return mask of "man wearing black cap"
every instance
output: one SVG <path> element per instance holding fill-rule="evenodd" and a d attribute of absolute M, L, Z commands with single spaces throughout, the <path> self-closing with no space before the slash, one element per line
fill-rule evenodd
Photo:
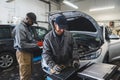
<path fill-rule="evenodd" d="M 36 15 L 34 13 L 30 12 L 31 13 L 27 13 L 25 18 L 22 22 L 21 20 L 21 23 L 16 26 L 13 31 L 14 41 L 14 47 L 16 50 L 16 56 L 19 66 L 20 80 L 31 80 L 31 75 L 32 61 L 32 57 L 33 55 L 31 51 L 33 48 L 37 47 L 37 45 L 33 39 L 31 27 L 35 22 L 36 24 Z"/>
<path fill-rule="evenodd" d="M 65 30 L 67 26 L 67 21 L 65 17 L 63 16 L 58 16 L 54 22 L 53 24 L 54 28 L 53 30 L 48 33 L 45 37 L 43 47 L 42 60 L 43 64 L 44 62 L 48 65 L 50 73 L 54 73 L 57 74 L 61 72 L 65 67 L 70 65 L 73 58 L 72 56 L 73 48 L 73 39 L 71 33 L 69 31 Z M 48 73 L 49 75 L 49 72 Z"/>

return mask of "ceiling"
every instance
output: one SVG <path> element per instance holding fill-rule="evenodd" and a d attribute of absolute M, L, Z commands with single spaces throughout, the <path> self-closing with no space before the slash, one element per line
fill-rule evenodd
<path fill-rule="evenodd" d="M 78 9 L 75 9 L 71 7 L 66 5 L 61 2 L 61 10 L 64 10 L 62 11 L 67 10 L 76 10 L 81 11 L 93 16 L 94 17 L 98 20 L 111 20 L 120 19 L 120 0 L 67 0 L 79 7 Z M 115 8 L 113 9 L 108 10 L 98 11 L 90 12 L 89 9 L 96 8 L 107 7 L 108 6 L 115 6 Z"/>
<path fill-rule="evenodd" d="M 77 10 L 84 11 L 84 12 L 88 12 L 89 14 L 89 9 L 93 8 L 97 8 L 111 6 L 115 6 L 115 7 L 112 11 L 116 11 L 114 12 L 119 11 L 120 11 L 120 7 L 119 3 L 120 5 L 120 0 L 66 0 L 74 4 L 79 7 Z M 72 8 L 64 4 L 63 5 L 63 0 L 49 0 L 47 1 L 51 1 L 61 4 L 62 7 L 64 7 L 64 9 L 71 10 L 76 10 Z M 105 11 L 112 12 L 110 11 L 112 10 L 107 10 Z M 97 12 L 100 13 L 102 12 Z M 96 12 L 95 11 L 95 13 L 96 13 Z"/>
<path fill-rule="evenodd" d="M 63 1 L 64 0 L 39 0 L 41 1 L 50 2 L 54 2 L 59 5 L 56 5 L 60 7 L 61 8 L 57 8 L 62 10 L 60 11 L 71 10 L 75 10 L 84 12 L 94 17 L 99 21 L 100 20 L 118 20 L 119 19 L 120 21 L 120 7 L 119 3 L 120 5 L 120 0 L 66 0 L 74 4 L 80 8 L 76 9 L 75 9 L 71 7 L 64 4 Z M 93 8 L 97 8 L 106 7 L 109 6 L 115 6 L 115 8 L 113 9 L 108 10 L 98 11 L 90 12 L 89 9 Z M 15 0 L 13 0 L 6 0 L 6 2 L 11 2 Z M 59 6 L 60 5 L 62 6 Z"/>

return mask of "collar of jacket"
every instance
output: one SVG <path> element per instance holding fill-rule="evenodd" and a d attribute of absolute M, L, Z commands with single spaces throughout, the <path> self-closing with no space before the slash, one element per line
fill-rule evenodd
<path fill-rule="evenodd" d="M 21 21 L 21 25 L 22 23 L 25 27 L 29 27 L 27 24 L 26 25 L 24 21 Z"/>
<path fill-rule="evenodd" d="M 22 24 L 27 27 L 27 26 L 24 21 L 21 21 L 21 25 Z"/>
<path fill-rule="evenodd" d="M 55 34 L 55 30 L 51 31 L 53 32 L 53 36 L 56 37 L 57 37 L 56 32 Z M 64 30 L 64 34 L 61 36 L 64 36 L 65 38 L 66 34 L 66 30 Z"/>

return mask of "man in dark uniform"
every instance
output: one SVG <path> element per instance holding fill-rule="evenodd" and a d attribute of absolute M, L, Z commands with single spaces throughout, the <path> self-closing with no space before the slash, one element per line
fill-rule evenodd
<path fill-rule="evenodd" d="M 45 37 L 43 46 L 43 50 L 42 57 L 44 61 L 48 66 L 50 71 L 50 73 L 55 73 L 57 74 L 61 72 L 61 70 L 67 66 L 70 66 L 71 62 L 72 64 L 73 56 L 72 57 L 73 49 L 73 40 L 72 36 L 70 32 L 64 29 L 67 27 L 67 21 L 65 17 L 63 16 L 58 16 L 54 22 L 54 29 L 48 33 Z"/>
<path fill-rule="evenodd" d="M 14 41 L 14 47 L 16 50 L 16 56 L 19 66 L 20 80 L 31 80 L 32 63 L 32 62 L 33 52 L 32 54 L 33 48 L 34 50 L 37 46 L 38 47 L 35 41 L 34 40 L 33 36 L 32 35 L 32 30 L 31 28 L 34 23 L 36 23 L 36 15 L 34 13 L 30 12 L 31 13 L 27 13 L 25 18 L 22 22 L 21 20 L 21 23 L 16 26 L 13 31 Z"/>

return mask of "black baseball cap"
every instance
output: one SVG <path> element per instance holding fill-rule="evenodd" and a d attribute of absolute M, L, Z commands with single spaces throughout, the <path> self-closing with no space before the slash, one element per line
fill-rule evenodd
<path fill-rule="evenodd" d="M 65 29 L 67 26 L 67 21 L 65 17 L 63 16 L 59 16 L 57 17 L 56 18 L 55 23 L 58 24 L 59 28 L 61 29 Z"/>
<path fill-rule="evenodd" d="M 28 18 L 29 17 L 33 22 L 33 23 L 37 24 L 36 17 L 35 13 L 31 12 L 30 12 L 26 14 Z"/>

